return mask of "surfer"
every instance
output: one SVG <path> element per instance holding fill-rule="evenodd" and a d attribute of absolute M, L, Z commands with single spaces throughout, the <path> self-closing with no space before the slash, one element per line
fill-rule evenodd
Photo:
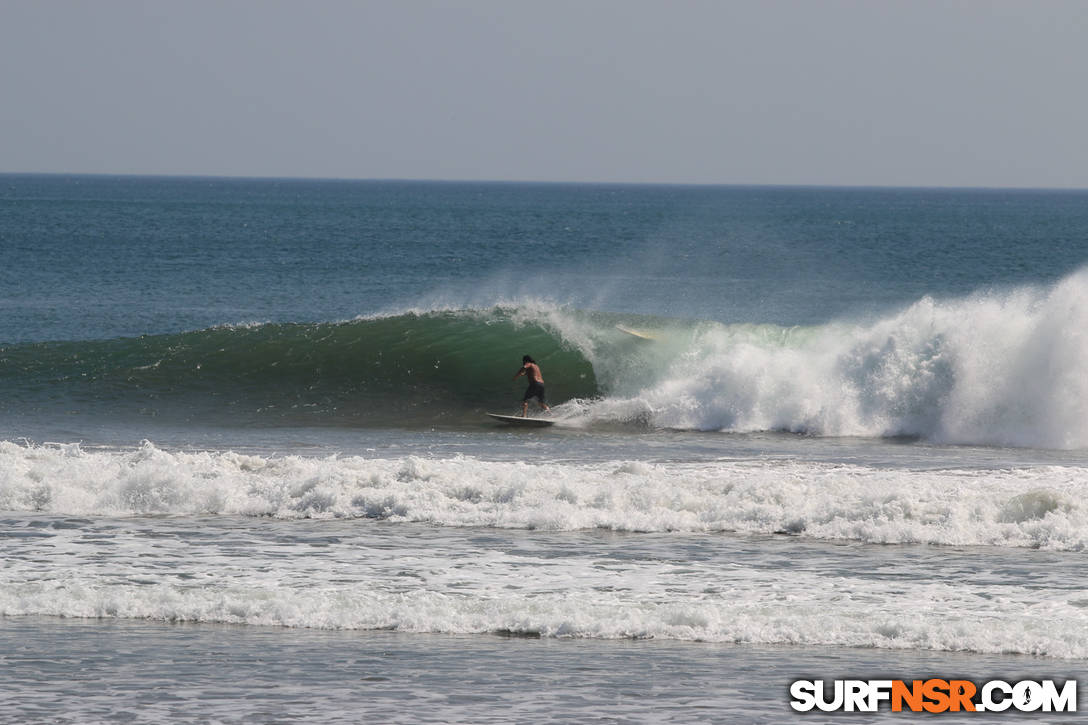
<path fill-rule="evenodd" d="M 536 398 L 543 411 L 551 411 L 545 400 L 545 393 L 542 375 L 538 364 L 528 355 L 524 355 L 522 367 L 514 377 L 514 381 L 523 375 L 527 375 L 529 386 L 523 398 L 523 407 L 522 418 L 527 416 L 528 403 L 530 399 Z"/>

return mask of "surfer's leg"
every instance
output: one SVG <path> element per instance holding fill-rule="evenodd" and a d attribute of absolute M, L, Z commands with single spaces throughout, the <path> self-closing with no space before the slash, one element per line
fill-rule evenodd
<path fill-rule="evenodd" d="M 530 382 L 529 386 L 525 393 L 523 397 L 523 408 L 522 417 L 527 417 L 528 401 L 533 397 L 534 393 L 534 387 L 532 382 Z"/>

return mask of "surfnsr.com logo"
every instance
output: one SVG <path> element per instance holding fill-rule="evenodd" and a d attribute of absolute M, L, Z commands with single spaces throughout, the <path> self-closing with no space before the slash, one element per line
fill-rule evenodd
<path fill-rule="evenodd" d="M 1077 712 L 1077 681 L 1071 678 L 1059 685 L 1053 680 L 1025 680 L 1012 683 L 1000 680 L 987 681 L 980 685 L 968 680 L 931 678 L 926 680 L 835 680 L 829 683 L 822 680 L 799 680 L 792 682 L 789 689 L 792 709 L 799 712 L 818 711 L 876 712 L 884 705 L 894 712 L 904 711 L 937 713 L 950 712 L 999 712 L 1009 710 L 1024 712 Z"/>

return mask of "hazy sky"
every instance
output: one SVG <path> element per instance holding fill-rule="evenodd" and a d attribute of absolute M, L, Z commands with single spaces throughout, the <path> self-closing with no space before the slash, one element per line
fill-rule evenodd
<path fill-rule="evenodd" d="M 796 0 L 659 0 L 268 1 L 264 0 L 0 0 L 0 172 L 65 172 L 327 177 L 791 184 L 1088 187 L 1088 0 Z"/>

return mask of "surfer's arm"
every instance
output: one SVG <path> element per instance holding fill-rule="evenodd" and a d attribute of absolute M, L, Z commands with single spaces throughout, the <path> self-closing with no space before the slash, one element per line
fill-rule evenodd
<path fill-rule="evenodd" d="M 525 375 L 527 371 L 527 367 L 522 367 L 513 378 L 515 380 L 523 375 Z"/>

